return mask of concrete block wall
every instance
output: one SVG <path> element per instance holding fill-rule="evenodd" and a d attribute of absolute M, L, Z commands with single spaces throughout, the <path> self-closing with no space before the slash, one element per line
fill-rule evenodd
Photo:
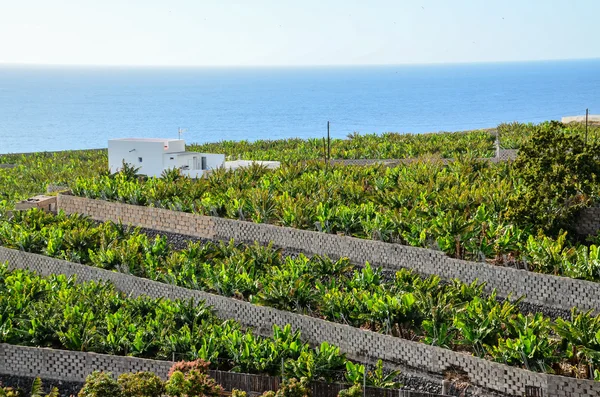
<path fill-rule="evenodd" d="M 500 149 L 499 154 L 499 155 L 496 160 L 503 161 L 515 160 L 518 154 L 518 149 Z"/>
<path fill-rule="evenodd" d="M 178 287 L 128 275 L 15 250 L 0 247 L 0 262 L 8 261 L 9 268 L 31 270 L 45 276 L 53 274 L 75 275 L 79 282 L 105 280 L 111 281 L 118 290 L 136 296 L 144 295 L 156 298 L 161 297 L 172 299 L 176 298 L 201 300 L 214 308 L 218 316 L 224 319 L 233 319 L 246 326 L 254 328 L 259 334 L 270 335 L 273 325 L 283 326 L 287 324 L 301 331 L 303 339 L 315 345 L 325 341 L 336 345 L 351 358 L 363 361 L 380 358 L 391 363 L 407 366 L 422 372 L 440 374 L 452 366 L 463 368 L 472 384 L 509 395 L 522 396 L 526 386 L 536 386 L 544 390 L 546 396 L 552 396 L 558 390 L 568 390 L 570 396 L 587 395 L 600 395 L 600 382 L 583 381 L 537 373 L 485 360 L 465 354 L 331 322 L 303 315 L 282 311 L 208 293 Z M 80 376 L 75 368 L 82 363 L 82 359 L 72 358 L 65 361 L 64 370 Z M 15 370 L 31 374 L 31 369 L 25 365 Z M 115 368 L 126 368 L 122 362 L 115 359 Z M 4 365 L 12 365 L 6 361 Z"/>
<path fill-rule="evenodd" d="M 151 371 L 166 380 L 172 362 L 143 359 L 139 358 L 107 355 L 94 353 L 70 351 L 0 344 L 0 374 L 34 377 L 73 382 L 84 382 L 86 377 L 95 370 L 111 371 L 116 377 L 125 372 Z"/>
<path fill-rule="evenodd" d="M 67 213 L 82 213 L 101 221 L 111 220 L 154 229 L 199 237 L 252 242 L 271 243 L 277 246 L 293 248 L 312 254 L 323 254 L 333 257 L 349 257 L 353 263 L 362 264 L 366 262 L 390 269 L 408 268 L 427 275 L 437 275 L 446 279 L 456 278 L 468 283 L 476 280 L 487 282 L 488 289 L 495 288 L 500 296 L 526 296 L 526 301 L 538 305 L 565 310 L 577 307 L 581 309 L 600 311 L 600 283 L 542 274 L 482 263 L 459 260 L 447 257 L 443 252 L 401 245 L 264 224 L 190 214 L 181 212 L 89 199 L 66 195 L 59 195 L 58 206 Z"/>
<path fill-rule="evenodd" d="M 591 235 L 595 236 L 600 229 L 600 205 L 596 205 L 583 209 L 578 216 L 575 225 L 575 230 L 577 234 L 584 236 Z"/>
<path fill-rule="evenodd" d="M 428 160 L 427 156 L 420 158 L 388 159 L 333 159 L 329 162 L 334 165 L 357 165 L 362 166 L 380 164 L 393 167 L 403 164 L 408 164 L 422 160 Z M 516 159 L 518 153 L 518 149 L 500 149 L 497 157 L 483 158 L 478 159 L 482 161 L 489 161 L 495 163 L 503 161 L 508 161 Z M 446 164 L 455 160 L 451 158 L 442 158 L 431 155 L 430 159 L 434 161 L 440 161 Z"/>

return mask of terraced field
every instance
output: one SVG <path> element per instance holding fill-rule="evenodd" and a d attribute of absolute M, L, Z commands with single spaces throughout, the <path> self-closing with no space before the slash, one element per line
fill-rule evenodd
<path fill-rule="evenodd" d="M 190 180 L 173 171 L 156 178 L 139 177 L 132 168 L 111 176 L 102 167 L 106 153 L 0 157 L 0 162 L 18 164 L 14 168 L 0 169 L 0 183 L 5 200 L 0 208 L 0 245 L 6 247 L 216 295 L 347 326 L 355 330 L 387 335 L 396 339 L 431 346 L 541 374 L 600 380 L 600 317 L 574 307 L 570 314 L 547 316 L 545 308 L 523 305 L 519 295 L 503 299 L 485 288 L 485 280 L 469 283 L 416 274 L 406 269 L 391 271 L 365 263 L 351 264 L 348 258 L 331 259 L 324 255 L 307 255 L 282 247 L 198 239 L 187 242 L 183 236 L 165 235 L 152 230 L 132 229 L 117 223 L 93 221 L 82 215 L 7 212 L 15 200 L 40 191 L 46 183 L 68 184 L 77 196 L 347 236 L 437 250 L 453 258 L 496 265 L 596 282 L 600 280 L 600 258 L 595 235 L 585 240 L 573 232 L 579 211 L 599 201 L 596 174 L 600 174 L 593 130 L 585 144 L 580 128 L 548 123 L 538 126 L 512 124 L 498 126 L 506 145 L 522 149 L 516 162 L 492 163 L 476 159 L 493 154 L 493 136 L 487 131 L 431 136 L 357 136 L 333 143 L 335 158 L 404 158 L 431 153 L 456 159 L 448 163 L 428 159 L 391 167 L 326 165 L 315 161 L 297 161 L 320 158 L 318 141 L 220 143 L 197 148 L 262 159 L 278 152 L 284 166 L 274 172 L 257 166 L 235 172 L 219 170 L 202 180 Z M 271 338 L 244 334 L 238 323 L 218 320 L 208 307 L 190 302 L 128 298 L 104 283 L 75 284 L 63 277 L 45 279 L 23 271 L 2 269 L 0 342 L 166 359 L 175 353 L 187 359 L 206 358 L 217 369 L 328 380 L 356 381 L 361 365 L 345 357 L 344 350 L 324 342 L 311 348 L 291 327 L 276 327 Z M 494 386 L 491 390 L 508 395 L 525 384 L 511 389 Z M 18 172 L 27 172 L 25 184 L 18 184 Z M 368 382 L 377 383 L 375 371 Z M 34 319 L 48 318 L 47 325 Z"/>

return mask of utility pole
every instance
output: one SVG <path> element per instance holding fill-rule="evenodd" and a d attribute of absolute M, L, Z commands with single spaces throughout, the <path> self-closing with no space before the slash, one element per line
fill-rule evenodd
<path fill-rule="evenodd" d="M 496 158 L 500 159 L 500 147 L 499 132 L 497 128 L 496 131 L 496 137 L 495 141 L 496 151 Z"/>
<path fill-rule="evenodd" d="M 589 109 L 586 108 L 586 117 L 585 134 L 585 143 L 587 146 L 588 130 L 588 123 Z"/>
<path fill-rule="evenodd" d="M 327 125 L 327 160 L 329 163 L 330 159 L 330 123 L 328 120 Z"/>

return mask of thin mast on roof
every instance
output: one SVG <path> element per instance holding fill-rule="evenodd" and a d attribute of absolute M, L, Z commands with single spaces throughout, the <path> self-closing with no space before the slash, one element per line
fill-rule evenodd
<path fill-rule="evenodd" d="M 178 129 L 179 139 L 181 139 L 181 134 L 187 131 L 187 129 L 179 128 Z"/>

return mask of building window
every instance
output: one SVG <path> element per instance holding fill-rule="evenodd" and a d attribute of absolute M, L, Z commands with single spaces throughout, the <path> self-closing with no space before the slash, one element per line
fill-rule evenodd
<path fill-rule="evenodd" d="M 141 163 L 142 163 L 142 157 L 138 157 L 138 162 Z"/>
<path fill-rule="evenodd" d="M 204 156 L 202 156 L 201 159 L 201 168 L 202 170 L 206 170 L 207 168 L 207 158 Z"/>
<path fill-rule="evenodd" d="M 170 160 L 174 160 L 174 157 L 170 157 Z"/>

